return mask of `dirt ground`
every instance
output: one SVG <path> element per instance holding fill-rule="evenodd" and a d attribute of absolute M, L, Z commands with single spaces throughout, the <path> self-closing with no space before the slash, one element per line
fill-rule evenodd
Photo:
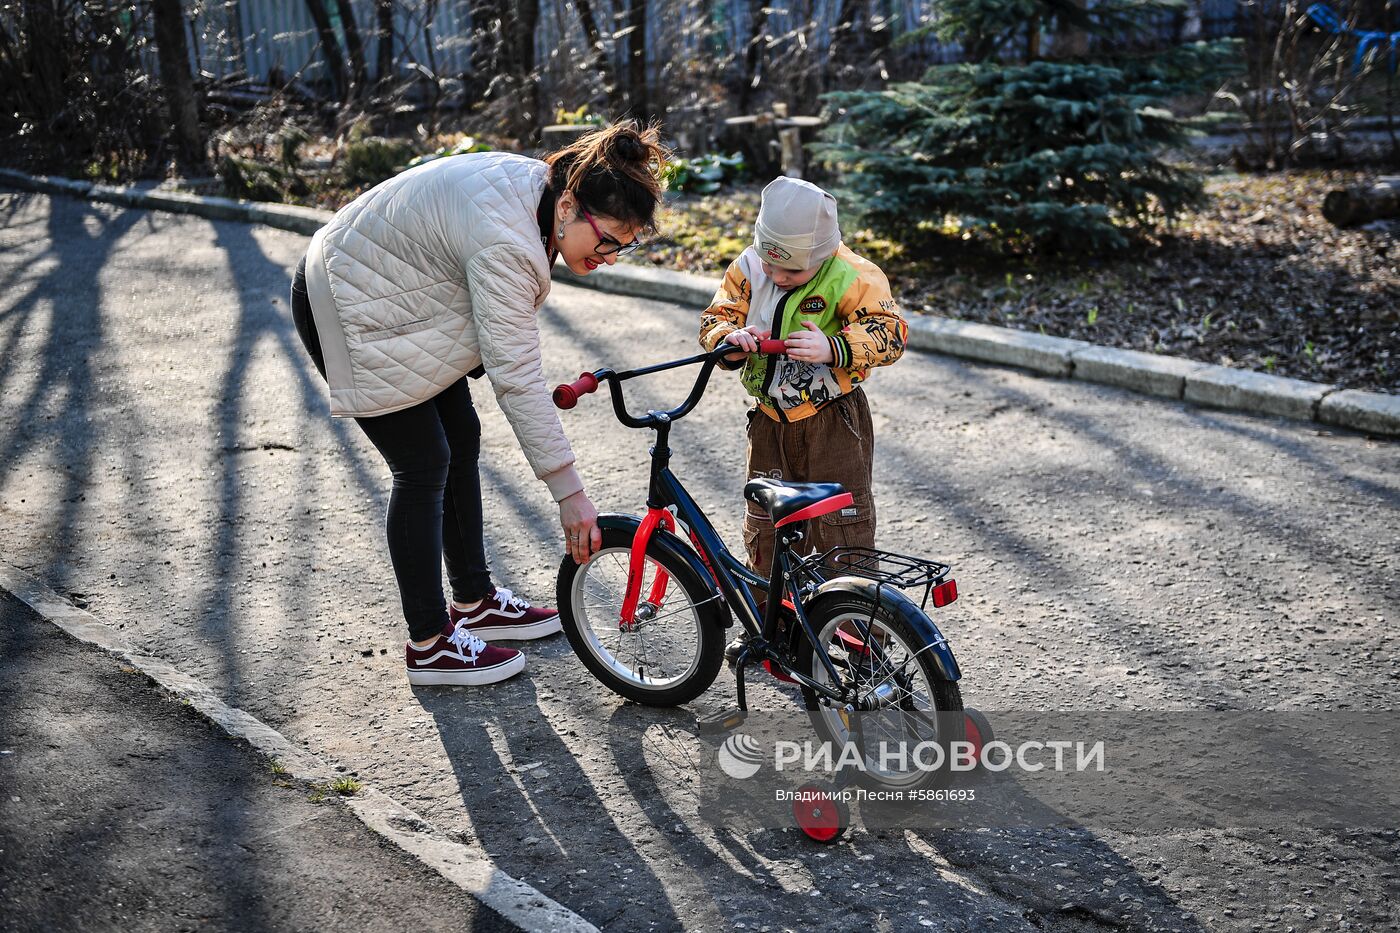
<path fill-rule="evenodd" d="M 1022 329 L 1355 388 L 1400 392 L 1400 252 L 1395 235 L 1400 224 L 1339 231 L 1321 216 L 1320 204 L 1329 189 L 1367 183 L 1374 178 L 1363 173 L 1310 171 L 1251 175 L 1224 173 L 1209 177 L 1210 208 L 1188 217 L 1160 238 L 1122 257 L 1066 260 L 985 257 L 971 254 L 913 257 L 889 242 L 843 223 L 849 246 L 883 266 L 906 310 Z M 661 222 L 662 233 L 641 261 L 699 273 L 717 273 L 746 246 L 758 205 L 758 189 L 752 186 L 701 198 L 684 197 L 669 205 Z"/>

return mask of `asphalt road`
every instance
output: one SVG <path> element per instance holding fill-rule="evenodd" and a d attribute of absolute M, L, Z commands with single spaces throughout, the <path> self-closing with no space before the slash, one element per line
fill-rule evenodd
<path fill-rule="evenodd" d="M 332 792 L 277 776 L 270 761 L 228 736 L 134 670 L 96 648 L 79 643 L 8 594 L 0 593 L 0 876 L 0 932 L 120 931 L 364 930 L 514 931 L 519 929 L 360 824 Z"/>
<path fill-rule="evenodd" d="M 328 419 L 323 388 L 296 340 L 285 291 L 307 238 L 269 229 L 0 191 L 0 558 L 24 567 L 242 707 L 487 851 L 503 868 L 605 929 L 1241 929 L 1376 929 L 1400 923 L 1400 853 L 1394 832 L 862 832 L 822 850 L 789 831 L 728 832 L 700 820 L 685 758 L 700 754 L 690 717 L 732 700 L 724 678 L 690 710 L 664 713 L 621 704 L 588 676 L 561 638 L 530 646 L 527 675 L 493 690 L 409 689 L 400 664 L 404 632 L 381 531 L 388 471 L 354 425 Z M 871 379 L 881 545 L 953 562 L 963 597 L 938 617 L 963 664 L 965 700 L 984 709 L 1396 709 L 1400 660 L 1393 628 L 1400 611 L 1400 446 L 1308 425 L 1210 411 L 1094 386 L 914 354 Z M 558 285 L 540 316 L 548 376 L 559 382 L 601 365 L 630 366 L 694 353 L 695 312 Z M 491 559 L 498 584 L 549 603 L 561 551 L 556 512 L 483 384 L 478 388 Z M 736 384 L 721 382 L 673 433 L 674 468 L 735 547 L 739 545 L 744 403 Z M 635 512 L 643 505 L 647 438 L 618 426 L 602 399 L 565 416 L 588 490 L 600 508 Z M 649 381 L 640 403 L 678 400 L 690 375 L 679 371 Z M 760 684 L 756 702 L 785 702 Z"/>

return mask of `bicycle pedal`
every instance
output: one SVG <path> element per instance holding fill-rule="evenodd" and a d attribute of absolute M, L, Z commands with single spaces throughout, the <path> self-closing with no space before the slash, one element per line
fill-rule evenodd
<path fill-rule="evenodd" d="M 737 728 L 743 724 L 748 716 L 745 710 L 735 709 L 705 717 L 697 718 L 696 723 L 700 734 L 705 735 L 723 734 Z"/>

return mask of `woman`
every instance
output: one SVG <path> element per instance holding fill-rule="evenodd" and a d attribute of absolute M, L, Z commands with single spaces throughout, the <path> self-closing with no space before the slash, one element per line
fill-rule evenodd
<path fill-rule="evenodd" d="M 488 645 L 484 639 L 531 640 L 560 631 L 557 611 L 535 607 L 492 584 L 486 563 L 479 475 L 480 425 L 467 378 L 486 375 L 530 465 L 557 502 L 568 554 L 584 563 L 601 544 L 596 510 L 585 493 L 543 376 L 536 313 L 550 291 L 550 269 L 556 257 L 582 276 L 636 247 L 639 234 L 652 229 L 662 190 L 660 173 L 668 155 L 654 130 L 628 123 L 591 134 L 540 161 L 509 153 L 482 153 L 438 159 L 389 179 L 343 208 L 314 236 L 292 286 L 292 315 L 309 355 L 329 385 L 332 415 L 354 418 L 387 462 L 394 478 L 387 519 L 388 546 L 410 635 L 406 648 L 407 677 L 412 684 L 484 685 L 509 678 L 525 667 L 522 652 Z M 453 595 L 447 605 L 440 582 L 444 557 Z"/>

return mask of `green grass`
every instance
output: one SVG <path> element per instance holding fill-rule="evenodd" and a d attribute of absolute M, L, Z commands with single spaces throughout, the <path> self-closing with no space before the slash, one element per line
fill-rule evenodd
<path fill-rule="evenodd" d="M 338 779 L 331 784 L 330 789 L 341 796 L 351 796 L 363 789 L 363 784 L 352 777 L 346 776 Z"/>

